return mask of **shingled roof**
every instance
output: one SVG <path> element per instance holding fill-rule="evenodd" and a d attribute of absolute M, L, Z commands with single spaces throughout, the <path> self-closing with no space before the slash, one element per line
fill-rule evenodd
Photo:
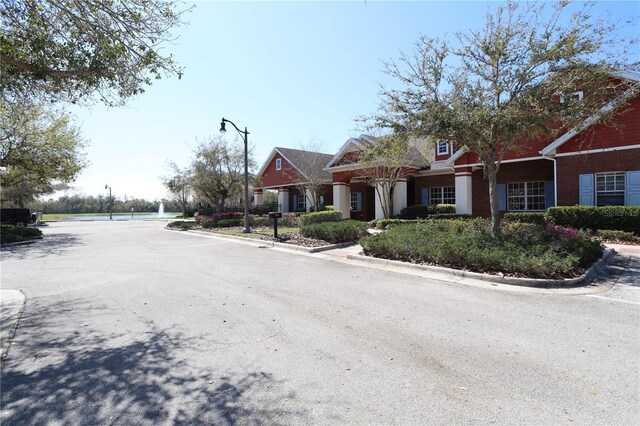
<path fill-rule="evenodd" d="M 288 162 L 304 177 L 308 179 L 326 181 L 331 182 L 332 178 L 331 173 L 323 169 L 333 157 L 334 155 L 310 151 L 280 147 L 275 147 L 265 163 L 258 173 L 258 176 L 262 175 L 266 167 L 272 160 L 277 152 Z M 308 175 L 313 172 L 313 176 Z"/>

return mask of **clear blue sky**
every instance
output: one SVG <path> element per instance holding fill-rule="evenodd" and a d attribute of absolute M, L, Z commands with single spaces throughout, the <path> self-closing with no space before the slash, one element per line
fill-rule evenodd
<path fill-rule="evenodd" d="M 189 25 L 176 31 L 180 38 L 166 48 L 186 70 L 183 77 L 162 80 L 147 88 L 146 93 L 129 101 L 125 107 L 111 109 L 101 106 L 73 109 L 89 145 L 86 151 L 90 165 L 78 178 L 72 192 L 96 195 L 104 192 L 104 184 L 112 186 L 114 196 L 159 199 L 167 195 L 161 183 L 169 158 L 186 167 L 192 157 L 195 139 L 218 133 L 220 120 L 223 116 L 241 127 L 247 126 L 257 162 L 261 165 L 274 146 L 297 147 L 313 139 L 333 154 L 350 137 L 360 134 L 355 118 L 359 115 L 374 112 L 377 106 L 379 83 L 390 83 L 381 70 L 381 60 L 397 59 L 400 51 L 410 52 L 419 34 L 434 36 L 481 27 L 485 12 L 500 3 L 494 2 L 361 2 L 197 2 L 193 11 L 186 16 Z M 598 5 L 598 13 L 609 11 L 617 18 L 640 16 L 640 1 L 624 2 L 604 2 Z M 640 31 L 636 21 L 634 31 Z"/>

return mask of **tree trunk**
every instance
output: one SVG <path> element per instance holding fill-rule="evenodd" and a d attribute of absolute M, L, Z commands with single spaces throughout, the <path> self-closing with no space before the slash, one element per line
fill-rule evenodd
<path fill-rule="evenodd" d="M 497 168 L 494 161 L 485 163 L 485 176 L 489 183 L 490 211 L 491 209 L 491 233 L 494 239 L 498 239 L 500 236 L 500 227 L 499 204 L 497 186 Z"/>

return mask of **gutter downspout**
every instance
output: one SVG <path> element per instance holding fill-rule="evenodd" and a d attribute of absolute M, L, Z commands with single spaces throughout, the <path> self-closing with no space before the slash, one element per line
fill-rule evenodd
<path fill-rule="evenodd" d="M 557 208 L 558 204 L 557 177 L 557 160 L 556 158 L 545 155 L 540 151 L 540 154 L 542 154 L 542 158 L 548 160 L 553 161 L 554 173 L 554 206 Z"/>

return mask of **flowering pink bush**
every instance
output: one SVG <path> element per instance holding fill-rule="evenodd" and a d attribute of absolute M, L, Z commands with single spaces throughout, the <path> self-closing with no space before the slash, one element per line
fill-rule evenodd
<path fill-rule="evenodd" d="M 211 219 L 215 222 L 226 219 L 239 219 L 243 218 L 244 213 L 240 212 L 217 212 L 212 214 Z"/>
<path fill-rule="evenodd" d="M 581 236 L 580 232 L 570 226 L 564 227 L 554 224 L 550 222 L 546 222 L 546 226 L 549 231 L 557 235 L 566 239 L 579 239 Z"/>

